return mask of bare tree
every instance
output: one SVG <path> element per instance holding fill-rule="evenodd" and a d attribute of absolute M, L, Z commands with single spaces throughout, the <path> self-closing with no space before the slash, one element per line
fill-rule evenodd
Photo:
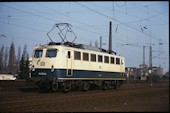
<path fill-rule="evenodd" d="M 3 68 L 4 62 L 3 63 L 4 59 L 3 60 L 4 56 L 4 46 L 1 47 L 0 56 L 0 71 L 4 69 Z"/>
<path fill-rule="evenodd" d="M 19 66 L 21 58 L 21 49 L 19 45 L 18 49 L 18 53 L 16 61 L 16 73 L 19 73 Z"/>
<path fill-rule="evenodd" d="M 91 40 L 89 45 L 92 46 L 92 43 Z"/>
<path fill-rule="evenodd" d="M 95 47 L 98 47 L 98 41 L 96 39 L 95 43 Z"/>
<path fill-rule="evenodd" d="M 21 58 L 21 49 L 19 45 L 18 50 L 17 62 L 19 63 Z"/>
<path fill-rule="evenodd" d="M 7 66 L 8 61 L 7 63 L 8 60 L 8 49 L 10 48 L 6 47 L 5 52 L 4 65 L 5 69 Z"/>
<path fill-rule="evenodd" d="M 9 69 L 9 73 L 14 73 L 15 69 L 15 50 L 14 43 L 12 42 L 10 47 L 9 56 L 9 60 L 8 65 Z"/>
<path fill-rule="evenodd" d="M 27 45 L 25 43 L 22 56 L 24 57 L 25 60 L 27 56 Z"/>

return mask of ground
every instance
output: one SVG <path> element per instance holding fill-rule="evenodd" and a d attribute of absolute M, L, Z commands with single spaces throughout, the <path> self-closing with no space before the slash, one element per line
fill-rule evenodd
<path fill-rule="evenodd" d="M 126 83 L 124 84 L 116 90 L 112 89 L 108 90 L 95 89 L 87 91 L 81 92 L 83 91 L 71 91 L 67 93 L 59 92 L 39 92 L 37 88 L 33 88 L 22 81 L 23 82 L 8 82 L 10 83 L 0 82 L 0 83 L 0 111 L 7 111 L 12 111 L 41 112 L 169 112 L 169 81 L 162 82 L 158 83 L 149 84 L 145 83 Z"/>

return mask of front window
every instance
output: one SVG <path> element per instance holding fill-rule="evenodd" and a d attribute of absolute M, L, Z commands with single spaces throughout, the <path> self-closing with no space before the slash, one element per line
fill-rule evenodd
<path fill-rule="evenodd" d="M 48 49 L 46 53 L 46 57 L 51 57 L 49 58 L 53 57 L 56 57 L 57 53 L 57 50 L 55 49 Z"/>
<path fill-rule="evenodd" d="M 42 57 L 43 51 L 44 50 L 35 50 L 34 58 L 35 56 L 35 58 L 39 58 Z"/>
<path fill-rule="evenodd" d="M 116 58 L 116 64 L 120 64 L 120 58 Z"/>

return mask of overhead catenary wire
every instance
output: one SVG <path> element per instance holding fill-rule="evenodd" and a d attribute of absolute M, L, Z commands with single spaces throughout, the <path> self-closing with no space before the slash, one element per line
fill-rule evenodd
<path fill-rule="evenodd" d="M 79 5 L 80 6 L 82 6 L 96 13 L 105 17 L 113 20 L 124 25 L 137 31 L 148 36 L 149 36 L 151 35 L 145 32 L 142 32 L 142 31 L 127 24 L 123 22 L 119 21 L 116 19 L 106 15 L 100 12 L 86 6 L 82 4 L 75 2 L 73 2 Z M 153 38 L 153 37 L 154 36 L 150 37 Z M 155 37 L 154 37 L 154 38 L 158 39 Z"/>
<path fill-rule="evenodd" d="M 39 15 L 32 13 L 27 11 L 21 10 L 20 9 L 9 6 L 2 4 L 0 4 L 2 6 L 8 7 L 9 8 L 14 9 L 18 11 L 26 13 L 32 15 L 43 18 L 49 20 L 56 22 L 56 20 L 49 18 Z"/>
<path fill-rule="evenodd" d="M 20 11 L 24 13 L 30 14 L 36 16 L 49 20 L 57 22 L 56 21 L 56 20 L 49 18 L 45 17 L 35 14 L 34 14 L 30 12 L 24 11 L 13 7 L 1 4 L 0 5 L 13 9 L 14 9 L 18 11 Z M 1 22 L 4 23 L 6 22 Z M 85 30 L 88 31 L 90 30 Z M 17 24 L 16 26 L 18 26 Z M 20 25 L 20 27 L 21 27 L 21 26 Z M 23 27 L 23 26 L 22 25 L 22 27 Z M 93 33 L 94 33 L 94 32 L 93 31 Z"/>
<path fill-rule="evenodd" d="M 23 11 L 19 9 L 14 8 L 10 6 L 10 7 L 5 5 L 5 6 L 16 10 L 21 11 L 25 13 L 29 14 L 43 18 L 44 18 L 43 16 L 36 15 L 32 13 L 25 11 Z M 50 18 L 46 18 L 46 16 L 45 19 L 54 21 L 56 21 Z M 96 33 L 98 32 L 89 31 L 91 30 L 85 30 L 92 33 Z M 86 29 L 80 28 L 84 30 Z M 2 5 L 1 3 L 0 5 Z M 52 9 L 51 8 L 51 10 L 52 10 Z M 87 25 L 87 24 L 86 23 L 86 25 Z"/>
<path fill-rule="evenodd" d="M 92 31 L 87 29 L 81 28 L 77 26 L 74 26 L 75 28 L 87 31 L 92 33 L 99 34 L 103 36 L 108 37 L 107 35 L 99 32 Z M 77 20 L 77 19 L 70 17 L 68 17 L 73 19 L 77 21 L 75 22 L 78 22 L 82 24 L 86 25 L 90 27 L 94 27 L 94 26 L 87 24 L 83 22 Z M 43 5 L 39 3 L 38 2 L 39 5 L 46 8 L 50 10 L 58 13 L 57 11 L 51 8 L 46 6 L 47 5 Z M 67 15 L 60 13 L 65 16 Z M 120 40 L 119 38 L 118 40 Z M 122 40 L 121 39 L 121 41 L 122 41 Z"/>
<path fill-rule="evenodd" d="M 15 10 L 21 11 L 21 12 L 27 13 L 27 14 L 30 14 L 35 16 L 37 16 L 48 20 L 55 21 L 56 22 L 56 20 L 38 15 L 37 14 L 34 14 L 30 12 L 25 11 L 9 6 L 3 4 L 0 4 L 1 5 L 6 7 L 9 7 L 9 8 L 15 9 Z M 51 10 L 56 11 L 46 6 L 44 6 L 44 5 L 40 4 L 45 7 Z M 95 33 L 95 32 L 89 30 L 86 30 L 86 31 L 88 31 L 93 33 Z M 79 29 L 82 29 L 85 30 L 85 29 L 82 28 L 79 28 Z M 86 24 L 86 25 L 90 26 L 90 25 Z M 91 26 L 92 28 L 93 26 Z M 85 23 L 84 23 L 85 24 Z M 77 27 L 78 28 L 78 27 Z"/>
<path fill-rule="evenodd" d="M 83 29 L 79 27 L 76 28 L 80 29 L 85 30 L 89 32 L 91 32 L 97 34 L 99 32 L 95 32 L 85 29 Z M 24 13 L 26 13 L 25 10 Z M 42 18 L 41 15 L 40 17 Z M 102 35 L 104 35 L 103 33 Z M 34 16 L 35 16 L 35 15 L 34 14 Z M 47 18 L 46 17 L 46 19 L 47 19 Z M 106 36 L 106 35 L 105 34 L 105 36 Z M 107 35 L 107 37 L 108 37 L 108 36 Z"/>

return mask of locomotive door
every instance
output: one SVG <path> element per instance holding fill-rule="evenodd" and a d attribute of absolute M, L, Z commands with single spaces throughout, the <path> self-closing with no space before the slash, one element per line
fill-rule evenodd
<path fill-rule="evenodd" d="M 66 61 L 66 75 L 68 76 L 72 76 L 73 75 L 72 64 L 72 58 L 73 54 L 72 56 L 73 53 L 72 52 L 68 50 L 67 52 Z"/>

